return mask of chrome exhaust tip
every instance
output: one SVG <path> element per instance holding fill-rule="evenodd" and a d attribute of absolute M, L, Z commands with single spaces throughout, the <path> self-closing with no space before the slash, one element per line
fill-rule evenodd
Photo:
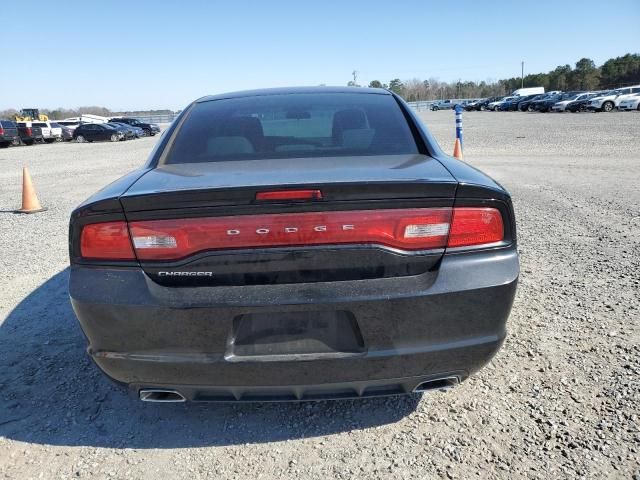
<path fill-rule="evenodd" d="M 459 377 L 455 376 L 439 378 L 423 382 L 418 385 L 413 391 L 415 393 L 419 393 L 428 391 L 433 390 L 444 390 L 452 388 L 456 386 L 460 383 Z"/>
<path fill-rule="evenodd" d="M 175 390 L 157 389 L 143 389 L 139 391 L 139 399 L 144 402 L 167 403 L 178 403 L 185 402 L 186 398 L 181 394 Z"/>

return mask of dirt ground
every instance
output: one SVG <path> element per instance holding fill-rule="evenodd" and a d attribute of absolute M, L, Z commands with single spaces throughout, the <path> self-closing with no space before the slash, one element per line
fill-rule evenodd
<path fill-rule="evenodd" d="M 582 114 L 539 114 L 478 112 L 464 114 L 465 160 L 492 175 L 512 193 L 518 222 L 521 278 L 505 344 L 489 366 L 453 390 L 398 398 L 292 404 L 211 405 L 163 405 L 138 403 L 104 378 L 86 357 L 84 340 L 67 297 L 67 227 L 70 210 L 93 192 L 143 162 L 156 140 L 152 138 L 114 144 L 60 144 L 0 149 L 0 394 L 0 478 L 20 479 L 113 478 L 250 478 L 255 479 L 404 478 L 607 478 L 640 479 L 640 141 L 640 113 Z M 20 204 L 21 167 L 28 163 L 42 203 L 50 208 L 47 212 L 23 217 L 9 212 Z M 446 152 L 453 150 L 454 115 L 450 111 L 420 113 Z"/>

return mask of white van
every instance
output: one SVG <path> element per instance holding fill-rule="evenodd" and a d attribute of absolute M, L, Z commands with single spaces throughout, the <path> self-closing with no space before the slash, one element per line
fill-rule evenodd
<path fill-rule="evenodd" d="M 542 94 L 546 93 L 544 87 L 529 87 L 527 88 L 521 88 L 514 91 L 511 95 L 514 96 L 525 96 L 532 95 Z"/>

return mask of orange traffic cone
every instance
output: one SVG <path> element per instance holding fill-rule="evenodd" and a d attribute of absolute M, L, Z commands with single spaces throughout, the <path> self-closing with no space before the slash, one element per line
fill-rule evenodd
<path fill-rule="evenodd" d="M 15 211 L 18 213 L 35 213 L 47 210 L 41 206 L 36 193 L 27 167 L 23 167 L 23 178 L 22 201 L 22 208 Z"/>
<path fill-rule="evenodd" d="M 453 156 L 459 160 L 463 160 L 462 150 L 459 138 L 456 138 L 456 140 L 454 148 Z"/>

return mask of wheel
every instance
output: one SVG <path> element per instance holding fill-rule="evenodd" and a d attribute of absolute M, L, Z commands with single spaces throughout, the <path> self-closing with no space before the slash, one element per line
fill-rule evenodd
<path fill-rule="evenodd" d="M 84 143 L 86 140 L 84 136 L 83 135 L 79 135 L 76 137 L 76 141 L 79 143 Z"/>
<path fill-rule="evenodd" d="M 55 140 L 57 142 L 62 142 L 63 140 L 63 138 L 61 137 L 56 137 Z"/>
<path fill-rule="evenodd" d="M 637 110 L 640 111 L 640 101 L 637 107 Z"/>
<path fill-rule="evenodd" d="M 439 109 L 437 106 L 433 106 L 432 109 L 432 111 L 438 111 Z"/>
<path fill-rule="evenodd" d="M 2 142 L 4 143 L 0 143 L 0 148 L 8 148 L 10 144 L 10 142 Z"/>
<path fill-rule="evenodd" d="M 21 143 L 20 139 L 18 138 L 14 138 L 11 143 L 14 146 L 19 146 Z"/>
<path fill-rule="evenodd" d="M 44 143 L 52 143 L 56 140 L 52 138 L 46 138 L 48 139 L 44 139 Z"/>
<path fill-rule="evenodd" d="M 24 140 L 23 144 L 30 146 L 34 144 L 34 140 L 32 139 L 28 139 L 30 140 Z"/>
<path fill-rule="evenodd" d="M 609 112 L 613 111 L 614 107 L 614 103 L 610 101 L 608 101 L 603 104 L 602 109 L 605 112 Z"/>
<path fill-rule="evenodd" d="M 534 107 L 531 105 L 530 104 L 527 108 L 528 113 L 529 112 L 533 112 L 534 111 Z"/>
<path fill-rule="evenodd" d="M 119 139 L 117 134 L 112 134 L 110 138 L 111 141 L 113 142 L 117 142 Z"/>
<path fill-rule="evenodd" d="M 485 105 L 481 105 L 480 107 L 480 111 L 484 111 L 486 110 L 486 106 Z"/>

